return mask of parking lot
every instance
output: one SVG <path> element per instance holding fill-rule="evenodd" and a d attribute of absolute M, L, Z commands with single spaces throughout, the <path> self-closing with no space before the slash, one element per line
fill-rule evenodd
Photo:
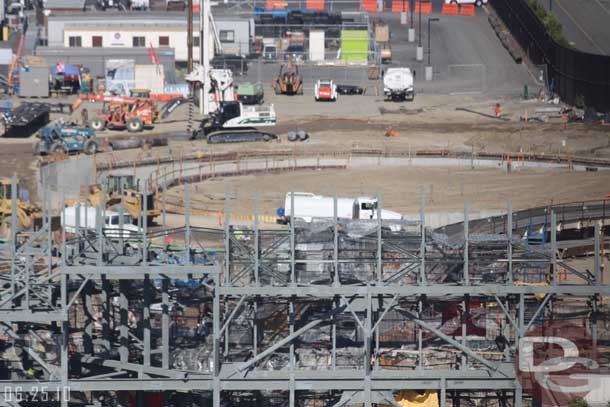
<path fill-rule="evenodd" d="M 399 13 L 386 12 L 370 14 L 371 21 L 385 21 L 390 25 L 392 57 L 391 63 L 382 65 L 384 70 L 390 67 L 409 67 L 416 72 L 416 89 L 418 93 L 433 94 L 460 94 L 517 95 L 522 93 L 525 84 L 532 90 L 541 86 L 525 65 L 516 64 L 498 40 L 487 19 L 488 15 L 486 7 L 476 9 L 476 16 L 442 15 L 442 0 L 434 0 L 433 5 L 433 14 L 421 14 L 421 33 L 419 29 L 419 14 L 408 16 L 406 25 L 401 25 Z M 327 51 L 325 64 L 305 62 L 299 66 L 299 72 L 303 76 L 305 90 L 312 90 L 317 79 L 330 78 L 341 84 L 363 86 L 369 95 L 379 95 L 381 91 L 381 80 L 369 80 L 369 66 L 375 64 L 378 58 L 371 48 L 368 66 L 334 64 L 332 60 L 337 58 L 336 52 Z M 245 75 L 236 77 L 237 82 L 245 81 L 262 82 L 271 92 L 271 83 L 278 74 L 283 61 L 267 62 L 252 60 Z M 333 3 L 333 11 L 358 11 L 358 1 Z M 428 63 L 429 56 L 434 72 L 434 81 L 424 81 L 424 68 Z M 416 61 L 416 49 L 420 41 L 424 50 L 424 61 Z M 408 42 L 408 29 L 412 23 L 415 30 L 415 43 Z M 439 18 L 430 25 L 430 48 L 428 48 L 428 18 Z M 288 7 L 299 7 L 299 2 L 289 0 Z M 236 12 L 248 13 L 244 9 Z M 265 6 L 260 1 L 257 6 Z"/>

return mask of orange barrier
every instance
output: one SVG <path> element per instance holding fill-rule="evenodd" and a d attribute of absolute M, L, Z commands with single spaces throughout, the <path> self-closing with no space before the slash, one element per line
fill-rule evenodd
<path fill-rule="evenodd" d="M 193 4 L 192 9 L 194 13 L 196 13 L 200 12 L 200 4 Z"/>
<path fill-rule="evenodd" d="M 407 12 L 407 14 L 410 10 L 410 2 L 407 0 L 408 1 L 402 0 L 393 0 L 391 4 L 391 11 L 394 12 Z"/>
<path fill-rule="evenodd" d="M 316 10 L 324 10 L 325 8 L 325 0 L 306 0 L 306 7 L 307 9 Z"/>
<path fill-rule="evenodd" d="M 430 2 L 421 2 L 417 1 L 416 3 L 415 1 L 415 13 L 427 14 L 431 14 L 432 12 L 432 3 Z"/>
<path fill-rule="evenodd" d="M 453 3 L 449 4 L 444 3 L 442 7 L 442 14 L 445 15 L 458 15 L 459 11 L 458 4 Z"/>
<path fill-rule="evenodd" d="M 266 3 L 266 9 L 284 9 L 287 7 L 287 3 L 286 1 L 278 0 L 267 0 Z"/>
<path fill-rule="evenodd" d="M 362 0 L 361 4 L 361 8 L 366 11 L 369 12 L 377 12 L 377 0 Z"/>
<path fill-rule="evenodd" d="M 476 14 L 475 6 L 473 5 L 462 5 L 461 8 L 461 12 L 460 14 L 464 16 L 475 16 Z"/>

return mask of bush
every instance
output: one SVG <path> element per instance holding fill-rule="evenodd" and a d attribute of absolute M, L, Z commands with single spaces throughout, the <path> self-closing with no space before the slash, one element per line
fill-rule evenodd
<path fill-rule="evenodd" d="M 544 26 L 548 34 L 558 43 L 566 47 L 570 47 L 569 43 L 563 34 L 563 29 L 562 25 L 554 14 L 547 12 L 544 7 L 539 4 L 537 0 L 528 0 L 529 5 L 537 16 Z"/>
<path fill-rule="evenodd" d="M 575 400 L 569 403 L 568 406 L 569 407 L 590 407 L 588 403 L 584 400 L 580 399 L 579 400 Z"/>

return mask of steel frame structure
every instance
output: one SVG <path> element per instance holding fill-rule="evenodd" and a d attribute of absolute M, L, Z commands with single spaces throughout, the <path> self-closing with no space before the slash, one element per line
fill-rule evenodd
<path fill-rule="evenodd" d="M 556 298 L 566 296 L 588 298 L 593 308 L 590 326 L 593 339 L 597 337 L 595 309 L 599 296 L 610 296 L 610 286 L 601 283 L 600 224 L 595 225 L 594 269 L 592 275 L 567 267 L 557 258 L 556 215 L 551 215 L 550 244 L 541 247 L 533 256 L 521 256 L 522 244 L 509 226 L 500 235 L 482 237 L 469 233 L 469 205 L 464 206 L 464 238 L 456 252 L 459 256 L 438 256 L 425 228 L 425 196 L 421 188 L 420 221 L 406 224 L 415 231 L 406 247 L 393 240 L 381 218 L 374 219 L 373 257 L 360 258 L 343 257 L 339 236 L 341 225 L 337 215 L 337 201 L 331 229 L 333 238 L 332 257 L 319 260 L 300 259 L 296 255 L 302 232 L 294 221 L 287 229 L 269 232 L 259 229 L 258 197 L 255 197 L 255 222 L 247 229 L 234 229 L 230 224 L 230 199 L 226 200 L 224 229 L 206 232 L 222 235 L 223 258 L 212 264 L 191 264 L 190 250 L 196 244 L 206 248 L 195 236 L 202 230 L 190 226 L 190 188 L 185 188 L 185 227 L 171 230 L 166 228 L 164 207 L 162 229 L 153 232 L 143 226 L 137 254 L 125 255 L 125 242 L 108 237 L 100 215 L 94 230 L 77 230 L 75 239 L 67 240 L 65 230 L 59 244 L 53 242 L 51 210 L 45 209 L 41 229 L 31 234 L 14 233 L 9 245 L 10 275 L 0 294 L 0 326 L 5 334 L 21 347 L 44 372 L 42 379 L 15 377 L 0 382 L 0 404 L 19 405 L 6 394 L 44 390 L 49 392 L 182 391 L 210 392 L 213 406 L 218 407 L 225 392 L 286 391 L 289 407 L 296 405 L 300 392 L 336 392 L 336 407 L 359 401 L 367 406 L 377 403 L 397 405 L 392 392 L 405 389 L 438 389 L 442 407 L 450 393 L 505 391 L 517 406 L 522 406 L 523 392 L 515 370 L 511 351 Z M 171 300 L 170 286 L 174 279 L 200 279 L 206 294 L 201 300 L 211 306 L 211 352 L 209 373 L 173 368 L 170 359 L 170 313 L 177 300 Z M 239 361 L 229 360 L 229 333 L 236 318 L 247 307 L 255 312 L 262 298 L 286 305 L 286 335 L 263 348 L 255 320 L 249 358 Z M 490 360 L 469 345 L 467 332 L 468 304 L 474 298 L 487 298 L 499 305 L 507 323 L 503 329 L 509 344 L 501 360 Z M 411 369 L 394 369 L 380 365 L 380 326 L 389 311 L 397 312 L 416 326 L 417 367 Z M 327 369 L 309 370 L 297 364 L 298 339 L 305 333 L 322 325 L 331 326 L 331 360 Z M 362 364 L 357 368 L 342 368 L 337 364 L 336 317 L 352 317 L 362 335 Z M 443 333 L 421 315 L 430 302 L 449 300 L 462 302 L 461 339 Z M 186 257 L 183 265 L 158 264 L 150 259 L 151 241 L 169 233 L 183 235 Z M 459 365 L 434 370 L 424 365 L 424 332 L 428 332 L 458 352 Z M 473 269 L 482 258 L 475 247 L 490 238 L 502 251 L 488 254 L 484 262 L 502 263 L 505 271 L 501 280 L 489 283 L 480 280 Z M 35 326 L 46 326 L 58 344 L 58 357 L 52 363 L 41 358 L 34 347 L 20 340 L 23 331 L 35 335 Z M 299 282 L 297 272 L 300 265 L 314 262 L 330 269 L 332 277 L 322 285 Z M 86 321 L 82 329 L 84 353 L 70 350 L 70 335 L 75 328 L 70 316 L 76 303 L 81 303 Z M 373 272 L 358 284 L 344 284 L 339 272 L 343 263 L 369 264 Z M 160 341 L 152 337 L 151 308 L 155 280 L 161 282 L 159 290 L 162 306 Z M 547 285 L 525 285 L 518 279 L 517 268 L 548 268 Z M 131 281 L 142 285 L 140 325 L 136 330 L 129 322 Z M 461 270 L 459 281 L 435 282 L 431 270 L 449 259 Z M 288 354 L 288 367 L 273 372 L 260 367 L 261 362 L 278 351 Z M 298 302 L 331 303 L 313 318 L 301 318 Z M 563 284 L 558 277 L 560 266 L 583 282 L 579 284 Z M 261 276 L 283 263 L 284 277 L 267 280 Z M 94 318 L 92 304 L 92 295 L 101 297 L 101 318 Z M 508 202 L 506 225 L 513 226 L 512 209 Z M 395 262 L 398 272 L 386 273 L 384 267 Z M 16 214 L 16 184 L 13 180 L 13 210 Z M 101 323 L 101 336 L 94 334 L 95 322 Z M 388 250 L 401 254 L 389 259 L 383 255 Z M 526 319 L 527 304 L 534 304 L 533 313 Z M 73 360 L 79 360 L 80 369 L 73 368 Z M 68 406 L 68 399 L 62 397 L 61 406 Z M 544 301 L 535 300 L 536 295 L 544 295 Z M 141 219 L 147 224 L 144 206 Z M 284 254 L 275 256 L 281 245 Z M 103 207 L 97 207 L 98 215 L 104 213 Z"/>

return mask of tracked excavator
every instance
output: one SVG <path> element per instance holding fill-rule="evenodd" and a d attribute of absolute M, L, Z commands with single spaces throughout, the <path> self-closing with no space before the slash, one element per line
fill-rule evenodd
<path fill-rule="evenodd" d="M 259 130 L 255 127 L 262 127 L 275 126 L 277 120 L 273 105 L 265 106 L 245 106 L 237 100 L 230 70 L 218 69 L 211 69 L 207 75 L 201 66 L 185 77 L 187 81 L 199 83 L 202 87 L 205 81 L 209 81 L 211 91 L 209 95 L 210 101 L 210 114 L 201 121 L 199 128 L 193 132 L 192 139 L 204 139 L 210 144 L 258 141 L 268 141 L 278 138 L 274 134 Z"/>

